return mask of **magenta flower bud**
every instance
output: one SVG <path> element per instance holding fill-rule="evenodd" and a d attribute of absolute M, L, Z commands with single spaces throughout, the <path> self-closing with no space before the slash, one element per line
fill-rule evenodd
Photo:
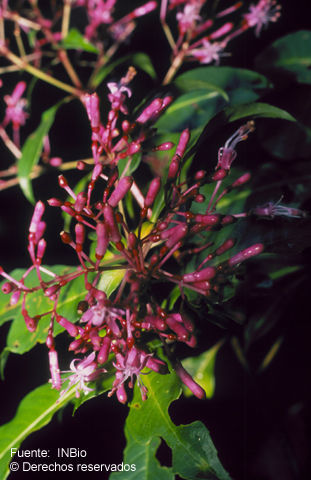
<path fill-rule="evenodd" d="M 78 349 L 81 345 L 83 342 L 84 341 L 80 338 L 78 339 L 76 339 L 72 342 L 70 344 L 68 348 L 69 351 L 74 351 Z"/>
<path fill-rule="evenodd" d="M 178 156 L 173 156 L 173 157 L 169 167 L 167 180 L 174 180 L 177 176 L 179 169 L 180 164 L 180 160 Z"/>
<path fill-rule="evenodd" d="M 99 363 L 103 363 L 102 364 L 107 362 L 109 355 L 111 343 L 111 338 L 107 336 L 105 336 L 102 342 L 102 345 L 99 351 L 97 359 Z"/>
<path fill-rule="evenodd" d="M 165 142 L 153 148 L 153 151 L 166 151 L 171 149 L 172 147 L 173 149 L 174 143 L 172 142 Z"/>
<path fill-rule="evenodd" d="M 128 247 L 131 251 L 132 250 L 137 246 L 137 242 L 138 240 L 136 236 L 133 232 L 130 232 L 128 236 L 127 243 L 128 243 Z"/>
<path fill-rule="evenodd" d="M 51 377 L 52 384 L 52 388 L 54 388 L 58 390 L 61 388 L 61 380 L 59 367 L 58 360 L 58 355 L 56 351 L 52 350 L 53 351 L 49 351 L 49 361 Z"/>
<path fill-rule="evenodd" d="M 27 329 L 32 333 L 36 331 L 39 319 L 41 318 L 39 317 L 30 317 L 26 311 L 22 311 L 23 316 Z"/>
<path fill-rule="evenodd" d="M 4 294 L 8 294 L 14 292 L 12 291 L 16 290 L 16 286 L 11 282 L 6 282 L 2 285 L 1 289 Z"/>
<path fill-rule="evenodd" d="M 31 221 L 29 229 L 30 234 L 31 233 L 36 233 L 43 214 L 45 209 L 43 202 L 39 201 L 38 201 L 35 207 L 33 215 Z"/>
<path fill-rule="evenodd" d="M 46 243 L 45 239 L 42 238 L 38 243 L 37 252 L 37 257 L 40 261 L 43 257 L 46 249 Z"/>
<path fill-rule="evenodd" d="M 195 216 L 195 221 L 204 225 L 209 226 L 213 226 L 219 223 L 220 219 L 220 216 L 216 214 L 217 215 L 203 215 L 199 214 Z"/>
<path fill-rule="evenodd" d="M 142 124 L 147 122 L 149 120 L 155 115 L 156 115 L 161 108 L 163 103 L 162 99 L 158 98 L 155 98 L 148 107 L 146 107 L 136 120 L 137 122 Z"/>
<path fill-rule="evenodd" d="M 17 304 L 20 298 L 21 294 L 21 290 L 16 290 L 18 291 L 13 292 L 10 299 L 10 305 L 13 306 Z"/>
<path fill-rule="evenodd" d="M 12 103 L 16 103 L 22 96 L 25 90 L 27 85 L 26 84 L 24 81 L 19 81 L 21 82 L 18 82 L 13 91 L 11 97 L 10 95 L 10 99 Z"/>
<path fill-rule="evenodd" d="M 169 373 L 169 371 L 166 363 L 159 359 L 152 357 L 148 357 L 146 364 L 146 367 L 160 374 L 165 374 Z"/>
<path fill-rule="evenodd" d="M 227 22 L 218 29 L 209 35 L 209 39 L 212 40 L 214 40 L 221 37 L 221 36 L 225 35 L 231 31 L 234 26 L 235 25 L 231 22 Z"/>
<path fill-rule="evenodd" d="M 248 172 L 244 174 L 232 183 L 232 188 L 234 188 L 238 187 L 244 184 L 250 180 L 251 176 L 252 175 Z"/>
<path fill-rule="evenodd" d="M 184 154 L 188 143 L 190 139 L 190 133 L 189 129 L 185 129 L 181 134 L 180 137 L 179 142 L 176 149 L 176 155 L 177 155 L 182 158 Z"/>
<path fill-rule="evenodd" d="M 103 213 L 105 221 L 108 227 L 111 239 L 114 243 L 120 242 L 121 240 L 121 236 L 117 226 L 113 210 L 111 206 L 109 205 L 105 205 L 103 209 Z"/>
<path fill-rule="evenodd" d="M 75 232 L 76 238 L 77 250 L 81 251 L 82 250 L 82 246 L 84 242 L 85 236 L 85 230 L 84 226 L 81 223 L 77 223 L 75 226 Z"/>
<path fill-rule="evenodd" d="M 172 331 L 176 333 L 179 340 L 183 341 L 187 341 L 189 337 L 189 332 L 181 323 L 171 316 L 167 317 L 166 322 L 168 326 Z"/>
<path fill-rule="evenodd" d="M 167 327 L 166 323 L 163 319 L 155 315 L 145 316 L 145 320 L 146 321 L 142 322 L 142 328 L 145 328 L 149 330 L 152 328 L 154 328 L 161 331 L 165 331 Z"/>
<path fill-rule="evenodd" d="M 132 185 L 133 181 L 133 179 L 130 175 L 125 177 L 121 178 L 119 182 L 110 197 L 108 201 L 108 204 L 112 207 L 116 207 L 121 200 L 123 199 L 130 189 Z"/>
<path fill-rule="evenodd" d="M 129 147 L 126 153 L 128 154 L 126 155 L 133 155 L 137 153 L 141 148 L 141 146 L 140 144 L 136 142 L 132 142 L 129 146 Z"/>
<path fill-rule="evenodd" d="M 235 243 L 235 240 L 231 239 L 227 239 L 222 245 L 216 249 L 215 254 L 217 255 L 221 255 L 233 247 Z"/>
<path fill-rule="evenodd" d="M 174 232 L 172 234 L 168 239 L 166 242 L 166 246 L 169 248 L 173 247 L 175 245 L 187 234 L 188 230 L 188 229 L 187 225 L 177 225 L 179 226 L 173 228 Z"/>
<path fill-rule="evenodd" d="M 59 207 L 63 205 L 63 202 L 62 201 L 58 199 L 53 197 L 54 198 L 52 198 L 47 201 L 50 206 L 55 207 Z"/>
<path fill-rule="evenodd" d="M 126 391 L 124 385 L 122 385 L 117 388 L 116 394 L 119 402 L 123 404 L 126 404 L 127 400 L 127 396 Z"/>
<path fill-rule="evenodd" d="M 49 298 L 53 299 L 54 296 L 58 291 L 60 287 L 60 285 L 58 284 L 56 284 L 49 287 L 44 291 L 44 295 Z"/>
<path fill-rule="evenodd" d="M 156 177 L 151 181 L 146 197 L 144 202 L 144 206 L 148 208 L 152 206 L 154 202 L 156 197 L 159 192 L 161 185 L 161 179 L 160 177 Z"/>
<path fill-rule="evenodd" d="M 75 216 L 75 212 L 70 206 L 66 205 L 62 205 L 61 208 L 63 211 L 73 217 Z"/>
<path fill-rule="evenodd" d="M 195 396 L 200 399 L 205 399 L 206 395 L 205 392 L 202 387 L 195 382 L 191 376 L 178 361 L 176 361 L 174 367 L 176 373 L 184 384 L 188 387 Z"/>
<path fill-rule="evenodd" d="M 96 227 L 97 241 L 95 253 L 96 257 L 99 261 L 105 254 L 108 246 L 109 241 L 108 237 L 108 233 L 106 225 L 102 223 L 98 223 Z"/>
<path fill-rule="evenodd" d="M 235 255 L 228 260 L 229 267 L 230 266 L 234 266 L 254 256 L 259 254 L 263 251 L 264 247 L 263 244 L 259 243 L 260 244 L 255 244 L 240 252 Z"/>
<path fill-rule="evenodd" d="M 57 316 L 56 320 L 69 334 L 70 336 L 75 337 L 77 336 L 79 332 L 77 327 L 65 318 L 61 316 Z"/>
<path fill-rule="evenodd" d="M 51 166 L 55 167 L 59 167 L 62 163 L 62 159 L 59 157 L 52 157 L 49 162 Z"/>
<path fill-rule="evenodd" d="M 87 198 L 85 193 L 83 192 L 79 192 L 77 196 L 74 207 L 76 211 L 76 212 L 81 213 L 86 204 Z"/>
<path fill-rule="evenodd" d="M 91 177 L 93 181 L 96 181 L 101 174 L 103 169 L 103 167 L 101 163 L 97 163 L 94 167 L 92 174 L 92 177 Z"/>
<path fill-rule="evenodd" d="M 100 338 L 96 329 L 92 329 L 89 333 L 89 338 L 93 346 L 94 350 L 99 350 L 101 346 L 101 336 Z"/>
<path fill-rule="evenodd" d="M 199 272 L 195 272 L 183 275 L 183 280 L 188 283 L 199 282 L 212 279 L 216 274 L 216 269 L 213 267 L 207 267 Z"/>
<path fill-rule="evenodd" d="M 89 120 L 91 124 L 92 129 L 94 128 L 98 128 L 100 123 L 99 103 L 99 99 L 96 93 L 92 93 L 94 94 L 85 94 L 81 97 L 82 101 L 83 102 L 86 109 Z"/>
<path fill-rule="evenodd" d="M 37 244 L 42 237 L 45 231 L 46 227 L 46 222 L 42 221 L 40 221 L 38 225 L 37 231 L 35 235 L 35 240 Z"/>
<path fill-rule="evenodd" d="M 156 7 L 157 9 L 157 2 L 155 1 L 150 1 L 143 5 L 137 8 L 133 11 L 133 18 L 136 18 L 144 15 L 149 13 L 155 9 Z"/>

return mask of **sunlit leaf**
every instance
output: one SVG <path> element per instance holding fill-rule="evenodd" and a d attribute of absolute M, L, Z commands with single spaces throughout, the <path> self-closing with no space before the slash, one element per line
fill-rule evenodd
<path fill-rule="evenodd" d="M 52 389 L 50 384 L 45 384 L 32 391 L 21 402 L 15 416 L 10 422 L 0 426 L 0 479 L 5 480 L 10 472 L 8 467 L 9 463 L 13 460 L 18 462 L 18 459 L 11 456 L 11 448 L 18 449 L 23 441 L 33 432 L 41 428 L 50 422 L 54 414 L 68 403 L 74 397 L 74 391 L 72 388 L 59 399 L 59 392 Z"/>
<path fill-rule="evenodd" d="M 93 44 L 86 40 L 79 30 L 73 28 L 71 29 L 70 29 L 67 35 L 63 40 L 62 44 L 65 49 L 69 49 L 80 50 L 89 52 L 94 53 L 99 53 L 98 49 Z"/>
<path fill-rule="evenodd" d="M 216 356 L 220 348 L 223 344 L 223 341 L 220 341 L 211 348 L 202 354 L 196 357 L 190 357 L 182 361 L 182 363 L 185 368 L 191 375 L 194 379 L 205 391 L 207 398 L 211 398 L 214 394 L 215 386 L 215 373 L 214 371 Z M 184 387 L 184 394 L 187 396 L 191 396 L 192 392 L 188 389 Z"/>
<path fill-rule="evenodd" d="M 36 130 L 28 137 L 22 149 L 22 155 L 18 163 L 18 177 L 21 188 L 25 196 L 31 203 L 35 202 L 30 176 L 34 166 L 38 163 L 42 151 L 44 138 L 48 133 L 54 121 L 56 113 L 62 102 L 60 102 L 55 105 L 44 112 L 42 115 L 40 124 Z"/>
<path fill-rule="evenodd" d="M 124 463 L 133 463 L 135 458 L 139 463 L 143 476 L 128 476 L 128 478 L 154 478 L 151 471 L 154 461 L 149 463 L 150 455 L 155 456 L 158 443 L 154 440 L 162 438 L 172 451 L 172 472 L 187 480 L 192 480 L 196 478 L 208 478 L 216 480 L 230 480 L 229 476 L 220 463 L 214 446 L 208 431 L 202 422 L 197 421 L 187 425 L 176 426 L 172 421 L 168 413 L 168 408 L 172 401 L 176 400 L 181 393 L 180 383 L 175 374 L 160 376 L 155 373 L 151 373 L 143 378 L 143 382 L 148 389 L 148 401 L 142 401 L 139 388 L 135 387 L 134 397 L 130 407 L 130 412 L 126 422 L 125 432 L 127 441 L 127 446 L 125 450 Z M 167 467 L 162 467 L 158 474 L 164 469 L 159 478 L 169 479 Z M 141 450 L 149 453 L 141 457 Z M 117 474 L 112 474 L 111 479 L 117 478 Z"/>

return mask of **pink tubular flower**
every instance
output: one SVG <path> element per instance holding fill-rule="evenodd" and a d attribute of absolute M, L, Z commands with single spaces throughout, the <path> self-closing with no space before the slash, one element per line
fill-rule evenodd
<path fill-rule="evenodd" d="M 224 146 L 219 149 L 218 156 L 218 161 L 216 169 L 222 168 L 220 169 L 229 170 L 232 163 L 236 157 L 236 153 L 235 148 L 237 144 L 241 141 L 248 139 L 248 134 L 254 130 L 254 123 L 251 121 L 239 128 L 226 142 Z"/>
<path fill-rule="evenodd" d="M 78 399 L 82 391 L 85 395 L 94 390 L 85 384 L 95 379 L 98 373 L 97 368 L 96 362 L 94 362 L 95 358 L 95 351 L 90 354 L 82 360 L 76 359 L 72 360 L 70 364 L 71 375 L 69 377 L 69 384 L 67 388 L 60 393 L 64 395 L 74 384 L 76 388 L 76 396 Z M 67 373 L 66 371 L 61 373 Z"/>
<path fill-rule="evenodd" d="M 211 42 L 207 39 L 202 39 L 202 47 L 198 48 L 194 48 L 193 50 L 190 50 L 189 55 L 193 57 L 203 64 L 208 64 L 214 62 L 219 65 L 220 57 L 226 55 L 223 51 L 226 45 L 224 42 Z"/>
<path fill-rule="evenodd" d="M 187 3 L 184 8 L 184 12 L 179 12 L 175 15 L 178 22 L 178 27 L 181 35 L 184 35 L 188 31 L 192 30 L 195 26 L 196 22 L 203 20 L 199 14 L 201 7 L 202 6 L 196 3 L 189 4 Z"/>
<path fill-rule="evenodd" d="M 255 207 L 252 211 L 253 214 L 257 216 L 269 219 L 272 219 L 277 216 L 282 216 L 292 218 L 297 218 L 306 217 L 307 213 L 302 210 L 296 208 L 290 207 L 285 206 L 280 204 L 281 199 L 275 203 L 269 202 L 261 206 Z"/>
<path fill-rule="evenodd" d="M 24 125 L 28 115 L 25 111 L 25 108 L 27 104 L 27 99 L 21 98 L 26 88 L 26 83 L 21 80 L 15 87 L 11 95 L 5 95 L 4 99 L 7 105 L 6 112 L 3 124 L 6 125 L 10 122 L 12 122 L 14 128 L 18 128 L 22 125 Z"/>
<path fill-rule="evenodd" d="M 277 4 L 276 0 L 260 0 L 257 5 L 251 5 L 248 13 L 244 15 L 244 19 L 249 27 L 255 27 L 255 33 L 258 37 L 261 31 L 264 26 L 266 27 L 270 22 L 276 22 L 279 18 L 281 14 L 280 12 L 281 6 Z"/>

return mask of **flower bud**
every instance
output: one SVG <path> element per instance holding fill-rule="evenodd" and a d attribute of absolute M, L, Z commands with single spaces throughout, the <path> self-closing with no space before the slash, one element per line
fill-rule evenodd
<path fill-rule="evenodd" d="M 264 247 L 263 244 L 259 243 L 260 244 L 255 244 L 240 252 L 235 255 L 228 260 L 229 267 L 230 266 L 234 266 L 254 256 L 259 254 L 263 251 Z"/>
<path fill-rule="evenodd" d="M 148 208 L 152 206 L 154 202 L 156 197 L 159 192 L 161 185 L 161 178 L 159 177 L 155 177 L 151 182 L 145 199 L 144 206 Z"/>
<path fill-rule="evenodd" d="M 112 207 L 116 207 L 118 204 L 125 196 L 130 189 L 132 185 L 133 181 L 133 177 L 127 176 L 122 178 L 121 178 L 115 189 L 111 195 L 108 201 L 108 204 Z"/>

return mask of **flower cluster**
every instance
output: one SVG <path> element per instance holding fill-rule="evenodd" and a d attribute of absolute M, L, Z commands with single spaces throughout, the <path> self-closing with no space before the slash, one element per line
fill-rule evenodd
<path fill-rule="evenodd" d="M 275 0 L 261 0 L 255 5 L 251 5 L 247 13 L 242 14 L 238 22 L 233 21 L 221 22 L 224 17 L 230 16 L 243 7 L 243 2 L 237 2 L 231 6 L 217 13 L 212 17 L 205 18 L 204 9 L 206 2 L 203 0 L 169 0 L 162 0 L 161 5 L 161 17 L 162 25 L 168 41 L 173 51 L 173 56 L 172 65 L 165 79 L 165 83 L 169 82 L 184 60 L 194 60 L 198 61 L 202 64 L 209 64 L 213 62 L 219 65 L 220 57 L 230 55 L 224 51 L 229 42 L 234 38 L 245 32 L 250 28 L 255 28 L 255 32 L 258 37 L 263 27 L 265 27 L 271 22 L 276 22 L 280 15 L 280 7 Z M 178 37 L 175 39 L 166 21 L 167 13 L 177 9 L 176 18 L 178 29 Z"/>
<path fill-rule="evenodd" d="M 52 387 L 61 390 L 65 379 L 61 377 L 54 339 L 55 324 L 61 325 L 71 338 L 69 350 L 78 356 L 70 364 L 69 386 L 75 386 L 77 396 L 81 391 L 87 394 L 92 388 L 87 384 L 114 368 L 115 378 L 109 395 L 115 394 L 121 403 L 127 402 L 127 387 L 132 388 L 136 377 L 143 399 L 147 397 L 147 390 L 141 376 L 149 369 L 164 375 L 168 372 L 168 366 L 149 345 L 151 338 L 158 338 L 166 356 L 181 379 L 197 397 L 204 398 L 204 391 L 185 370 L 170 348 L 174 342 L 182 342 L 193 348 L 196 344 L 195 326 L 185 311 L 172 310 L 159 299 L 156 286 L 165 284 L 167 291 L 177 287 L 184 299 L 186 289 L 215 300 L 240 263 L 262 252 L 263 246 L 260 242 L 230 256 L 229 251 L 234 247 L 235 239 L 230 237 L 217 246 L 211 239 L 214 231 L 222 229 L 236 221 L 239 215 L 217 212 L 217 204 L 230 190 L 243 186 L 251 176 L 246 173 L 223 189 L 223 179 L 227 177 L 236 154 L 236 143 L 245 140 L 254 127 L 251 121 L 236 131 L 219 151 L 218 162 L 212 174 L 201 169 L 185 180 L 181 176 L 183 160 L 191 136 L 186 128 L 182 133 L 168 166 L 167 175 L 162 178 L 155 176 L 144 193 L 127 172 L 136 153 L 141 151 L 143 146 L 152 144 L 154 131 L 151 126 L 170 102 L 171 97 L 155 98 L 132 120 L 127 116 L 126 97 L 132 94 L 129 85 L 135 71 L 131 68 L 118 84 L 108 84 L 110 107 L 105 124 L 100 119 L 98 94 L 85 94 L 82 98 L 92 129 L 92 142 L 93 166 L 80 162 L 77 167 L 82 171 L 89 169 L 89 180 L 85 191 L 74 193 L 63 174 L 59 176 L 59 185 L 69 196 L 69 200 L 51 198 L 48 202 L 50 206 L 58 208 L 72 219 L 71 231 L 61 231 L 61 241 L 76 252 L 78 267 L 62 274 L 56 274 L 42 264 L 47 244 L 44 235 L 46 225 L 43 219 L 45 207 L 41 200 L 36 204 L 29 229 L 28 249 L 32 264 L 19 281 L 1 270 L 1 275 L 7 279 L 2 291 L 11 295 L 11 304 L 15 304 L 21 296 L 22 312 L 28 331 L 35 332 L 42 317 L 49 316 L 50 322 L 46 342 L 49 352 Z M 59 313 L 58 302 L 63 289 L 80 277 L 84 279 L 85 292 L 70 320 Z M 50 300 L 51 309 L 32 318 L 27 310 L 27 296 L 39 291 Z M 108 295 L 101 277 L 108 271 L 114 273 L 122 270 L 117 289 Z M 199 262 L 193 271 L 185 271 L 184 256 L 204 253 L 204 260 Z M 140 211 L 136 223 L 129 217 L 125 207 L 130 195 Z M 214 185 L 210 200 L 206 199 L 199 189 L 208 184 Z M 31 271 L 36 271 L 38 281 L 36 285 L 27 286 L 27 278 Z M 155 150 L 170 150 L 174 145 L 170 142 L 151 147 Z M 122 159 L 127 159 L 125 168 L 121 174 L 118 165 Z M 193 213 L 193 207 L 204 203 L 201 213 Z M 91 233 L 92 245 L 87 240 Z"/>

